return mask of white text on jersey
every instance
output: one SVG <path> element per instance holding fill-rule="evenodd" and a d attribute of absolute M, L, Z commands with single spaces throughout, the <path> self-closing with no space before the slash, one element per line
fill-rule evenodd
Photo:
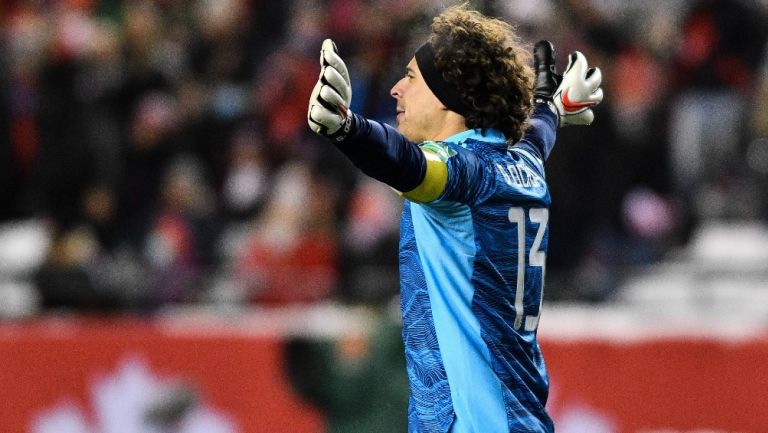
<path fill-rule="evenodd" d="M 539 175 L 534 172 L 528 167 L 522 164 L 507 164 L 506 167 L 495 163 L 497 169 L 508 185 L 526 188 L 537 188 L 541 186 L 542 180 Z"/>

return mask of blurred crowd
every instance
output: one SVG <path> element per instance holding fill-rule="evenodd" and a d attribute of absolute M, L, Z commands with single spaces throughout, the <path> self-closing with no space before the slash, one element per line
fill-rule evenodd
<path fill-rule="evenodd" d="M 45 240 L 40 261 L 12 275 L 0 275 L 0 286 L 27 280 L 44 308 L 70 307 L 81 310 L 150 312 L 174 303 L 293 304 L 332 300 L 347 303 L 384 304 L 398 294 L 397 243 L 401 200 L 386 187 L 359 174 L 332 146 L 314 136 L 306 125 L 306 103 L 319 71 L 318 52 L 322 39 L 333 37 L 351 71 L 354 111 L 394 125 L 394 102 L 388 92 L 426 35 L 431 18 L 451 2 L 432 0 L 297 0 L 282 2 L 255 0 L 0 0 L 0 220 L 11 238 L 17 221 L 33 221 Z M 768 4 L 755 0 L 660 0 L 655 2 L 554 0 L 472 1 L 480 11 L 510 20 L 530 45 L 542 38 L 553 40 L 561 70 L 567 53 L 578 48 L 603 71 L 606 98 L 592 127 L 561 130 L 547 170 L 552 196 L 547 292 L 549 299 L 609 300 L 627 267 L 657 261 L 672 249 L 685 244 L 696 225 L 707 219 L 768 219 Z"/>

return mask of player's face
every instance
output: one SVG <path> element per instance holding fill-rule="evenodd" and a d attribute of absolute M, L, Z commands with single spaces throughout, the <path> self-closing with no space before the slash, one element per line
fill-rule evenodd
<path fill-rule="evenodd" d="M 417 143 L 435 139 L 441 128 L 447 110 L 431 91 L 424 80 L 420 72 L 416 61 L 413 57 L 406 68 L 405 76 L 395 84 L 390 93 L 397 100 L 397 112 L 398 130 L 409 140 Z"/>

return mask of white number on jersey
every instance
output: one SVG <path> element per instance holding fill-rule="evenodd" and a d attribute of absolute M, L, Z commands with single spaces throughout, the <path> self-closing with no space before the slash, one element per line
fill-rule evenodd
<path fill-rule="evenodd" d="M 515 300 L 515 307 L 516 315 L 514 325 L 514 329 L 520 329 L 523 324 L 523 320 L 525 316 L 525 331 L 532 331 L 536 329 L 539 322 L 545 277 L 545 270 L 546 256 L 545 252 L 539 250 L 545 233 L 548 221 L 548 208 L 534 208 L 530 209 L 528 217 L 531 222 L 538 225 L 538 229 L 532 245 L 528 255 L 528 265 L 541 267 L 541 291 L 539 295 L 539 307 L 536 315 L 524 315 L 525 277 L 526 256 L 525 252 L 526 242 L 526 222 L 525 209 L 518 207 L 509 208 L 508 217 L 509 221 L 517 225 L 518 264 Z"/>

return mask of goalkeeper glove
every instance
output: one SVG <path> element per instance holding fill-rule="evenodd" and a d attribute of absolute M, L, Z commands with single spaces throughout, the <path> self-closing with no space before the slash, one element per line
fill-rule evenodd
<path fill-rule="evenodd" d="M 594 119 L 594 114 L 591 108 L 599 104 L 603 98 L 603 92 L 601 88 L 602 75 L 599 68 L 588 68 L 587 60 L 581 52 L 575 51 L 570 54 L 568 64 L 563 75 L 557 74 L 555 69 L 554 54 L 554 49 L 550 41 L 539 41 L 534 48 L 534 66 L 537 76 L 534 100 L 538 103 L 547 103 L 552 111 L 557 115 L 559 126 L 580 125 L 590 125 Z"/>
<path fill-rule="evenodd" d="M 349 109 L 352 94 L 349 74 L 345 64 L 338 54 L 337 48 L 331 39 L 325 39 L 322 45 L 320 57 L 321 70 L 319 78 L 310 97 L 307 116 L 309 126 L 317 134 L 336 141 L 343 141 L 351 130 L 352 114 Z"/>

